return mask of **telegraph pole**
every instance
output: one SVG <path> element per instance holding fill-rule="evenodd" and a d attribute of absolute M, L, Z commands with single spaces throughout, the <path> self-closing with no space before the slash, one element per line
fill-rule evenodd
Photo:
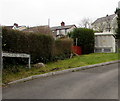
<path fill-rule="evenodd" d="M 48 20 L 48 25 L 50 28 L 50 17 Z"/>

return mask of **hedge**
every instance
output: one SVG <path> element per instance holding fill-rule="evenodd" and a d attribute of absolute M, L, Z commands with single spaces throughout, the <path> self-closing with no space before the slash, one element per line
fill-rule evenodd
<path fill-rule="evenodd" d="M 95 43 L 94 38 L 94 31 L 92 29 L 82 28 L 77 28 L 72 31 L 73 32 L 68 33 L 69 37 L 73 38 L 74 42 L 74 45 L 76 45 L 76 37 L 77 39 L 78 37 L 77 46 L 81 46 L 82 48 L 82 53 L 85 54 L 93 53 L 94 51 L 94 41 Z"/>
<path fill-rule="evenodd" d="M 19 31 L 13 30 L 9 30 L 5 28 L 2 28 L 3 35 L 2 33 L 3 38 L 2 43 L 2 47 L 3 51 L 7 52 L 20 53 L 26 53 L 31 55 L 31 57 L 32 63 L 43 62 L 45 63 L 51 61 L 58 59 L 62 59 L 66 58 L 70 56 L 71 50 L 72 40 L 68 39 L 58 40 L 54 40 L 54 38 L 50 35 L 43 34 L 39 33 L 31 33 Z M 11 60 L 14 60 L 9 58 L 7 62 Z M 17 59 L 17 61 L 18 63 L 18 60 L 21 60 L 16 58 L 15 63 Z"/>
<path fill-rule="evenodd" d="M 69 58 L 71 54 L 72 50 L 71 52 L 72 48 L 71 50 L 73 44 L 73 40 L 69 38 L 64 38 L 66 39 L 59 39 L 55 40 L 54 54 L 54 58 L 57 59 L 62 59 Z"/>
<path fill-rule="evenodd" d="M 2 45 L 3 51 L 17 53 L 25 53 L 30 54 L 32 58 L 32 62 L 34 63 L 42 61 L 40 62 L 46 62 L 51 60 L 51 58 L 53 51 L 54 40 L 52 36 L 38 33 L 32 33 L 24 32 L 13 30 L 9 30 L 5 28 L 3 28 L 2 31 L 3 32 L 2 37 L 3 35 Z"/>

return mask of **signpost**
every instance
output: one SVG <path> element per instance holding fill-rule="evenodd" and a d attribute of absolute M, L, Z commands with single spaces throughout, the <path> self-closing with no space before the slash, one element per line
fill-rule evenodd
<path fill-rule="evenodd" d="M 29 54 L 19 53 L 7 53 L 3 52 L 2 55 L 2 57 L 16 57 L 20 58 L 18 57 L 24 58 L 28 58 L 29 60 L 28 59 L 29 68 L 31 68 L 30 61 L 31 63 L 31 58 Z"/>

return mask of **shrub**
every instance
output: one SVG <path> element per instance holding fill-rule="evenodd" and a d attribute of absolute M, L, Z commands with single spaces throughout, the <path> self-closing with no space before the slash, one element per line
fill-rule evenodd
<path fill-rule="evenodd" d="M 55 40 L 54 54 L 54 58 L 57 59 L 62 59 L 70 57 L 71 52 L 71 48 L 73 43 L 72 39 L 66 39 L 68 38 L 64 39 L 59 39 Z"/>
<path fill-rule="evenodd" d="M 19 31 L 6 29 L 7 28 L 3 28 L 2 30 L 2 34 L 3 38 L 2 41 L 2 45 L 3 51 L 12 52 L 17 52 L 22 53 L 23 52 L 28 53 L 28 48 L 27 50 L 28 44 L 28 39 L 26 34 Z"/>
<path fill-rule="evenodd" d="M 85 54 L 91 53 L 94 52 L 94 31 L 92 29 L 82 28 L 77 28 L 75 29 L 67 35 L 69 35 L 69 37 L 73 38 L 74 42 L 74 45 L 76 45 L 76 38 L 78 38 L 77 45 L 77 46 L 81 46 L 82 48 L 82 53 Z"/>
<path fill-rule="evenodd" d="M 120 9 L 118 9 L 120 8 L 116 9 L 115 13 L 117 14 L 117 25 L 118 27 L 116 32 L 117 32 L 116 36 L 117 37 L 115 38 L 120 40 Z"/>
<path fill-rule="evenodd" d="M 53 54 L 53 49 L 54 41 L 52 36 L 51 35 L 47 35 L 36 33 L 30 33 L 24 32 L 13 30 L 9 30 L 5 28 L 2 29 L 3 34 L 3 38 L 2 43 L 3 43 L 2 45 L 3 51 L 17 53 L 26 53 L 30 54 L 32 58 L 32 62 L 34 63 L 42 61 L 40 62 L 46 62 L 51 60 L 52 52 Z"/>
<path fill-rule="evenodd" d="M 35 33 L 29 35 L 29 46 L 30 44 L 29 51 L 30 53 L 33 58 L 32 59 L 35 63 L 37 62 L 41 62 L 40 61 L 45 63 L 49 61 L 51 61 L 53 53 L 54 38 L 53 40 L 52 36 L 41 34 L 33 34 Z"/>
<path fill-rule="evenodd" d="M 45 63 L 51 61 L 58 59 L 62 59 L 67 58 L 70 56 L 71 52 L 72 40 L 70 39 L 64 39 L 54 40 L 54 38 L 50 35 L 43 34 L 39 33 L 31 33 L 19 31 L 6 29 L 7 28 L 4 28 L 2 29 L 3 35 L 2 45 L 3 51 L 7 52 L 20 53 L 26 53 L 31 55 L 31 60 L 32 63 L 43 62 Z M 5 58 L 4 61 L 4 63 L 10 63 L 15 64 L 24 63 L 22 62 L 26 63 L 29 62 L 25 59 L 13 58 Z"/>

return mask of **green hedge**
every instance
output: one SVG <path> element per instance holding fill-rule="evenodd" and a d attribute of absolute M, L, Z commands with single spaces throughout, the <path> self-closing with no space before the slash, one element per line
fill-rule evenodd
<path fill-rule="evenodd" d="M 76 45 L 76 37 L 78 39 L 77 44 L 77 46 L 81 46 L 82 48 L 82 53 L 85 54 L 93 53 L 94 51 L 94 31 L 92 29 L 82 28 L 77 28 L 72 31 L 73 32 L 68 33 L 69 37 L 73 38 L 74 40 L 74 45 Z"/>
<path fill-rule="evenodd" d="M 42 61 L 43 62 L 47 62 L 51 60 L 52 59 L 53 49 L 54 41 L 52 37 L 53 36 L 50 36 L 42 34 L 43 35 L 39 34 L 35 35 L 36 34 L 30 34 L 29 37 L 29 43 L 30 47 L 29 45 L 30 50 L 29 51 L 31 55 L 33 58 L 31 59 L 35 62 L 39 62 Z"/>
<path fill-rule="evenodd" d="M 5 28 L 2 29 L 3 35 L 2 33 L 3 38 L 2 43 L 3 41 L 2 45 L 3 51 L 17 53 L 26 53 L 30 54 L 32 58 L 32 62 L 34 62 L 34 63 L 42 61 L 42 62 L 46 62 L 51 60 L 51 57 L 53 53 L 53 50 L 54 40 L 52 36 L 38 33 L 30 33 L 24 32 L 13 30 L 9 30 Z"/>
<path fill-rule="evenodd" d="M 2 45 L 3 51 L 17 53 L 26 53 L 31 55 L 32 63 L 43 62 L 45 63 L 51 61 L 58 59 L 62 59 L 66 58 L 70 56 L 71 50 L 72 41 L 70 39 L 58 40 L 54 40 L 54 38 L 50 35 L 43 34 L 39 33 L 32 33 L 24 32 L 13 30 L 9 30 L 5 28 L 2 29 L 3 34 L 2 37 L 3 35 Z M 18 63 L 18 60 L 20 60 L 20 59 L 16 59 Z M 13 60 L 9 58 L 8 60 Z"/>
<path fill-rule="evenodd" d="M 54 54 L 54 58 L 57 59 L 62 59 L 69 58 L 71 54 L 72 50 L 71 52 L 72 48 L 71 50 L 73 44 L 73 40 L 69 38 L 70 39 L 66 38 L 64 39 L 59 39 L 55 40 Z"/>

